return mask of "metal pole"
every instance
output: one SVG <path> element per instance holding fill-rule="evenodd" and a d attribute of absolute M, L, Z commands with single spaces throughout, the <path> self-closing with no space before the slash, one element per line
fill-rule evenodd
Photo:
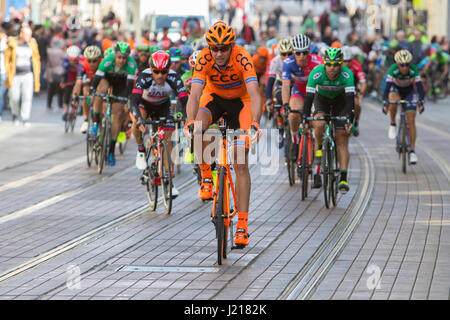
<path fill-rule="evenodd" d="M 138 44 L 141 43 L 142 35 L 141 21 L 140 14 L 140 0 L 134 0 L 134 7 L 133 22 L 135 27 L 136 37 L 135 41 L 137 45 Z"/>

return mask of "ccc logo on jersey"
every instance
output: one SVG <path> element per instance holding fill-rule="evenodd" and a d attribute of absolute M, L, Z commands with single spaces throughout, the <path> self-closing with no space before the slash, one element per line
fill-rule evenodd
<path fill-rule="evenodd" d="M 204 56 L 200 56 L 197 61 L 195 65 L 195 71 L 199 71 L 198 72 L 202 71 L 205 65 L 212 60 L 212 58 L 210 54 L 205 54 Z"/>
<path fill-rule="evenodd" d="M 226 83 L 232 81 L 237 81 L 239 80 L 239 76 L 236 74 L 227 75 L 229 74 L 224 74 L 222 75 L 213 75 L 210 77 L 211 81 L 216 82 L 222 82 Z"/>
<path fill-rule="evenodd" d="M 242 53 L 238 53 L 236 56 L 236 62 L 240 63 L 244 68 L 245 71 L 248 71 L 251 67 L 252 69 L 252 64 L 247 57 L 245 57 Z"/>

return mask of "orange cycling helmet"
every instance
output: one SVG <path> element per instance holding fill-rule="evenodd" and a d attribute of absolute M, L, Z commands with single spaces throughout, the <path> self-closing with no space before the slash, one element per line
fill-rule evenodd
<path fill-rule="evenodd" d="M 337 41 L 334 41 L 331 45 L 332 48 L 341 48 L 341 44 L 340 42 L 336 40 Z"/>
<path fill-rule="evenodd" d="M 266 57 L 266 59 L 269 55 L 269 51 L 267 47 L 263 46 L 257 49 L 257 54 L 262 57 Z"/>
<path fill-rule="evenodd" d="M 206 42 L 209 46 L 218 45 L 229 45 L 235 43 L 236 36 L 234 30 L 222 20 L 219 20 L 212 25 L 208 30 L 205 35 Z"/>

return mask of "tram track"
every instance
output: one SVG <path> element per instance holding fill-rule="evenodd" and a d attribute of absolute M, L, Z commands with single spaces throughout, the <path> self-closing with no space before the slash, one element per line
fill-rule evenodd
<path fill-rule="evenodd" d="M 357 140 L 359 144 L 360 148 L 363 152 L 358 154 L 362 165 L 362 172 L 360 185 L 356 194 L 350 206 L 327 237 L 305 265 L 288 285 L 278 298 L 278 300 L 294 300 L 298 299 L 302 300 L 307 299 L 312 291 L 321 280 L 352 234 L 368 207 L 374 189 L 375 175 L 375 168 L 372 160 L 366 148 Z"/>

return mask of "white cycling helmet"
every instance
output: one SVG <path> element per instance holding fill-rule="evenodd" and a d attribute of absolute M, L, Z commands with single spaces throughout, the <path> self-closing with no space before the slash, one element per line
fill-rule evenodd
<path fill-rule="evenodd" d="M 66 52 L 68 57 L 72 59 L 78 58 L 80 54 L 81 51 L 79 47 L 76 46 L 72 46 L 68 48 Z"/>
<path fill-rule="evenodd" d="M 302 34 L 301 34 L 294 36 L 291 40 L 292 47 L 295 52 L 298 52 L 307 51 L 310 49 L 310 45 L 311 41 L 310 41 L 309 37 L 306 36 Z"/>
<path fill-rule="evenodd" d="M 197 50 L 193 52 L 191 56 L 190 56 L 188 61 L 191 68 L 194 68 L 196 63 L 197 59 L 198 56 L 201 51 L 202 50 Z"/>
<path fill-rule="evenodd" d="M 352 49 L 348 46 L 343 46 L 341 49 L 343 53 L 343 59 L 344 61 L 348 61 L 352 59 L 353 58 L 353 54 Z"/>

